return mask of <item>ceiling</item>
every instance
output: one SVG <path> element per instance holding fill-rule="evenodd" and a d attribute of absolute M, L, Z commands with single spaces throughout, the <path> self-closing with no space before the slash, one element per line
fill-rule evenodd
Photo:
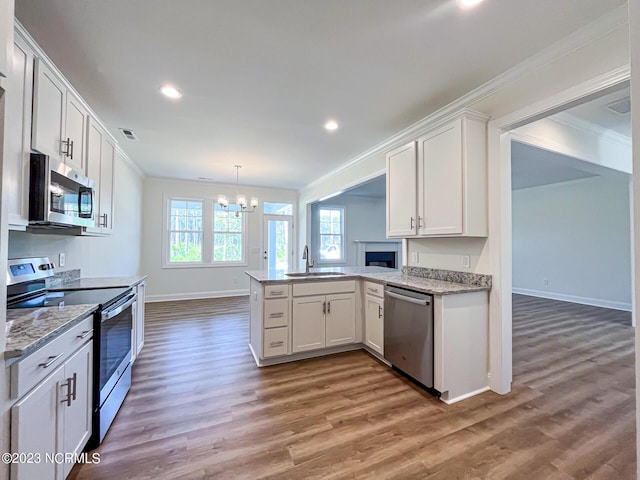
<path fill-rule="evenodd" d="M 331 170 L 620 5 L 626 0 L 511 0 L 507 2 L 488 0 L 473 9 L 462 10 L 455 0 L 93 0 L 16 0 L 16 16 L 115 135 L 120 127 L 132 129 L 140 140 L 134 142 L 118 137 L 125 149 L 147 175 L 189 179 L 206 177 L 218 182 L 235 182 L 234 164 L 242 164 L 240 183 L 298 189 Z M 158 93 L 164 83 L 172 83 L 185 94 L 179 101 L 168 100 Z M 337 131 L 328 134 L 322 126 L 331 117 L 341 125 Z"/>

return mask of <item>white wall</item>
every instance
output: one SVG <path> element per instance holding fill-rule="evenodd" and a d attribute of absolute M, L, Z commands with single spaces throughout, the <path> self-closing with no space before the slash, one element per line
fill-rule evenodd
<path fill-rule="evenodd" d="M 448 108 L 470 108 L 486 114 L 493 118 L 501 117 L 529 105 L 551 97 L 573 86 L 616 70 L 627 68 L 629 63 L 629 41 L 626 8 L 622 7 L 562 41 L 475 90 L 440 111 L 425 113 L 425 118 L 359 156 L 352 159 L 345 159 L 346 164 L 337 171 L 329 173 L 301 190 L 300 195 L 300 225 L 308 231 L 305 205 L 322 197 L 353 186 L 379 175 L 385 171 L 385 152 L 416 138 L 425 131 L 424 126 L 441 118 Z M 417 239 L 408 241 L 406 261 L 410 261 L 412 252 L 418 252 L 419 260 L 415 265 L 456 270 L 461 270 L 461 255 L 470 255 L 472 259 L 470 271 L 498 275 L 492 270 L 489 243 L 486 239 L 469 238 L 463 239 Z M 306 238 L 299 238 L 299 245 L 304 245 Z"/>
<path fill-rule="evenodd" d="M 190 181 L 182 181 L 154 178 L 147 178 L 144 185 L 142 270 L 149 275 L 146 293 L 148 300 L 155 301 L 213 297 L 249 294 L 249 281 L 245 270 L 262 270 L 263 235 L 262 206 L 265 201 L 270 202 L 293 203 L 295 213 L 297 206 L 297 191 L 246 186 L 239 186 L 240 192 L 250 196 L 258 196 L 261 204 L 258 212 L 247 215 L 247 237 L 248 245 L 247 264 L 242 266 L 222 267 L 207 266 L 182 268 L 163 268 L 162 248 L 163 236 L 165 196 L 174 196 L 190 198 L 209 198 L 216 199 L 219 193 L 224 194 L 230 199 L 235 198 L 235 185 Z"/>
<path fill-rule="evenodd" d="M 631 311 L 631 267 L 629 179 L 622 176 L 614 178 L 595 177 L 574 181 L 517 190 L 513 192 L 512 201 L 513 223 L 513 292 Z"/>
<path fill-rule="evenodd" d="M 13 231 L 9 233 L 9 259 L 30 256 L 48 256 L 58 267 L 58 253 L 65 253 L 66 261 L 65 266 L 56 270 L 59 271 L 81 269 L 82 276 L 90 277 L 105 276 L 125 276 L 144 273 L 141 269 L 142 207 L 143 180 L 135 170 L 118 155 L 116 155 L 114 174 L 115 193 L 114 198 L 114 227 L 113 234 L 103 237 L 82 237 L 42 234 Z"/>
<path fill-rule="evenodd" d="M 354 241 L 376 241 L 386 240 L 386 198 L 358 196 L 354 196 L 347 193 L 332 198 L 322 202 L 314 203 L 311 209 L 311 239 L 309 243 L 312 259 L 316 259 L 316 266 L 357 266 L 357 245 Z M 340 263 L 336 262 L 318 262 L 319 256 L 319 209 L 322 206 L 344 207 L 345 211 L 345 261 Z"/>

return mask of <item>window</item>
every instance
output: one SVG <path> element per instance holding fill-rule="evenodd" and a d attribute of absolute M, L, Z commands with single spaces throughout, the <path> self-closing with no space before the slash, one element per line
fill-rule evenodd
<path fill-rule="evenodd" d="M 320 261 L 343 261 L 344 241 L 344 209 L 337 207 L 323 208 L 319 208 L 320 238 Z"/>
<path fill-rule="evenodd" d="M 243 221 L 244 215 L 236 216 L 235 212 L 223 210 L 217 203 L 214 209 L 213 236 L 214 240 L 213 253 L 213 262 L 243 262 Z"/>
<path fill-rule="evenodd" d="M 202 262 L 203 221 L 203 201 L 199 200 L 188 200 L 170 199 L 170 214 L 168 234 L 169 238 L 169 263 Z"/>
<path fill-rule="evenodd" d="M 264 214 L 283 215 L 293 215 L 293 205 L 289 203 L 281 203 L 263 202 L 263 210 Z"/>
<path fill-rule="evenodd" d="M 246 251 L 247 242 L 245 237 L 247 220 L 245 214 L 235 215 L 236 205 L 229 205 L 231 212 L 224 211 L 213 198 L 180 198 L 165 196 L 165 227 L 163 250 L 163 268 L 184 268 L 238 265 L 245 265 L 247 256 Z"/>

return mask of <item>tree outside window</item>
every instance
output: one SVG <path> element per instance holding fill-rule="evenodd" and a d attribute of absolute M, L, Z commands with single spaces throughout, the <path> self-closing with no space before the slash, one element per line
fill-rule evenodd
<path fill-rule="evenodd" d="M 319 208 L 320 234 L 320 260 L 330 260 L 339 261 L 343 260 L 344 234 L 344 208 L 331 207 L 333 208 Z"/>
<path fill-rule="evenodd" d="M 203 201 L 195 200 L 185 200 L 173 199 L 170 202 L 169 251 L 169 263 L 202 262 L 203 212 Z"/>
<path fill-rule="evenodd" d="M 236 217 L 234 212 L 225 211 L 216 203 L 214 211 L 213 233 L 214 237 L 213 254 L 213 262 L 243 262 L 243 214 Z M 230 211 L 234 207 L 230 204 Z"/>

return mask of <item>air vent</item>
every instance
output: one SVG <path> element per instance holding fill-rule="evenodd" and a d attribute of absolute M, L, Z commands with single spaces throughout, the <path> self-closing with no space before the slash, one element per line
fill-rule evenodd
<path fill-rule="evenodd" d="M 627 97 L 616 101 L 606 106 L 607 109 L 619 115 L 624 115 L 630 113 L 631 108 L 630 101 L 630 97 Z"/>
<path fill-rule="evenodd" d="M 134 132 L 131 129 L 121 128 L 119 129 L 126 138 L 130 140 L 137 141 L 138 139 Z"/>

